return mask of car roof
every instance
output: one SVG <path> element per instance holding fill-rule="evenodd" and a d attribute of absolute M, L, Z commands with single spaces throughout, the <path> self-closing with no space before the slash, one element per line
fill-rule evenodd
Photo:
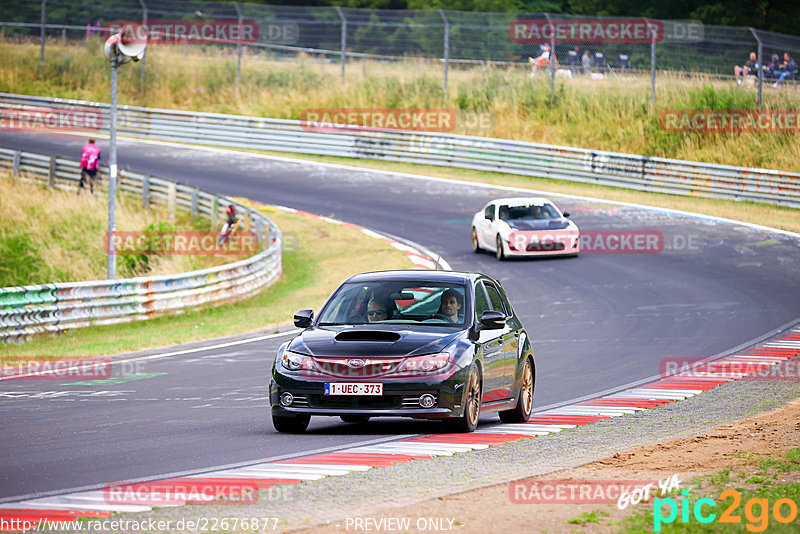
<path fill-rule="evenodd" d="M 456 271 L 424 270 L 418 269 L 416 270 L 401 270 L 369 272 L 357 274 L 349 278 L 344 282 L 363 282 L 388 281 L 440 282 L 461 283 L 469 283 L 481 277 L 488 277 L 479 273 L 462 272 Z"/>
<path fill-rule="evenodd" d="M 513 206 L 525 205 L 537 203 L 551 203 L 553 202 L 544 197 L 508 197 L 506 198 L 501 198 L 495 199 L 489 202 L 493 204 Z"/>

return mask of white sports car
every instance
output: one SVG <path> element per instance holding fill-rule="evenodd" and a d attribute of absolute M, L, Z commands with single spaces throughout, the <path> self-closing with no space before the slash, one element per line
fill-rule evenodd
<path fill-rule="evenodd" d="M 575 223 L 568 219 L 569 213 L 563 213 L 548 199 L 540 197 L 521 197 L 491 200 L 483 209 L 474 215 L 472 223 L 472 246 L 475 253 L 483 250 L 494 251 L 499 261 L 509 256 L 576 255 L 580 252 L 580 232 Z"/>

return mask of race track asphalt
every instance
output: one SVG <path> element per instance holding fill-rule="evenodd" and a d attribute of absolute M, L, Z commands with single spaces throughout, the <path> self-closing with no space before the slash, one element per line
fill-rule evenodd
<path fill-rule="evenodd" d="M 660 231 L 666 248 L 655 254 L 586 254 L 577 258 L 520 260 L 498 263 L 491 254 L 474 254 L 469 247 L 470 217 L 491 198 L 517 195 L 501 189 L 273 159 L 248 154 L 218 153 L 122 140 L 119 144 L 119 167 L 165 177 L 231 196 L 240 196 L 332 217 L 414 241 L 443 256 L 455 270 L 479 271 L 500 279 L 533 339 L 537 366 L 535 409 L 618 387 L 659 374 L 659 364 L 666 357 L 707 357 L 732 349 L 800 317 L 800 246 L 797 239 L 781 234 L 718 221 L 595 201 L 552 198 L 584 230 Z M 348 426 L 333 418 L 313 418 L 309 432 L 300 436 L 278 435 L 271 426 L 265 393 L 271 361 L 282 337 L 225 348 L 142 362 L 131 380 L 116 383 L 34 380 L 0 382 L 0 418 L 4 435 L 0 449 L 0 499 L 215 467 L 408 434 L 435 432 L 436 423 L 397 419 L 378 420 L 365 427 Z M 0 146 L 76 158 L 85 139 L 73 136 L 0 132 Z M 98 143 L 107 163 L 108 141 L 100 139 Z"/>

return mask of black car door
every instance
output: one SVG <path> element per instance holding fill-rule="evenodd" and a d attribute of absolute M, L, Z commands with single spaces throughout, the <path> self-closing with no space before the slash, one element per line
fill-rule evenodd
<path fill-rule="evenodd" d="M 512 317 L 513 312 L 502 295 L 501 291 L 491 282 L 485 280 L 484 284 L 492 310 L 501 312 L 505 314 L 507 318 L 506 326 L 501 330 L 494 331 L 500 335 L 501 352 L 503 359 L 503 372 L 500 388 L 508 392 L 505 398 L 511 397 L 511 391 L 515 376 L 516 370 L 519 339 L 519 332 L 514 326 L 515 322 Z"/>
<path fill-rule="evenodd" d="M 485 329 L 480 331 L 478 343 L 483 353 L 483 388 L 482 403 L 490 403 L 506 399 L 510 397 L 510 386 L 511 382 L 508 378 L 508 374 L 505 350 L 507 328 L 494 330 Z M 484 286 L 484 282 L 480 281 L 475 285 L 475 310 L 478 321 L 483 312 L 494 309 Z"/>

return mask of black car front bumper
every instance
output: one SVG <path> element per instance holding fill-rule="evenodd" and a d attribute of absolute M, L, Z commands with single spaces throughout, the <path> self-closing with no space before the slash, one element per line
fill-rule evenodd
<path fill-rule="evenodd" d="M 446 379 L 440 380 L 382 380 L 378 378 L 355 380 L 348 380 L 331 378 L 327 380 L 309 380 L 302 377 L 293 377 L 288 373 L 274 372 L 270 385 L 270 401 L 273 415 L 305 414 L 327 416 L 354 415 L 407 417 L 437 419 L 462 416 L 464 409 L 462 402 L 463 397 L 465 373 L 460 369 Z M 356 396 L 324 395 L 324 383 L 329 382 L 382 382 L 384 393 L 380 396 Z M 426 394 L 434 395 L 436 403 L 430 408 L 423 408 L 419 403 L 420 396 Z M 292 393 L 293 401 L 290 405 L 286 406 L 280 403 L 281 395 L 286 392 Z"/>

